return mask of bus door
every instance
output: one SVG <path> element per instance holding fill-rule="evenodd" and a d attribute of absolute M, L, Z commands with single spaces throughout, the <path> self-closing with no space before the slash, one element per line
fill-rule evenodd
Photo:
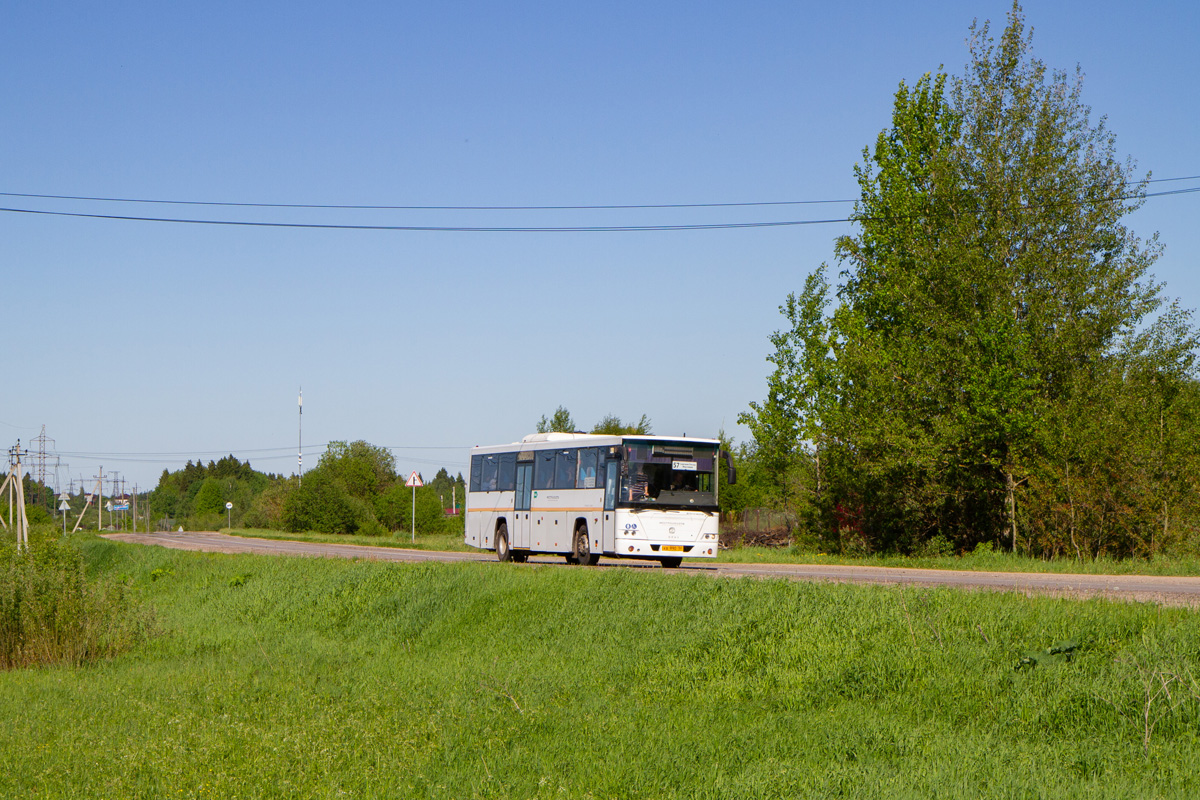
<path fill-rule="evenodd" d="M 616 517 L 615 510 L 617 497 L 620 461 L 609 460 L 605 462 L 604 479 L 604 495 L 602 529 L 602 552 L 611 553 L 616 550 Z"/>
<path fill-rule="evenodd" d="M 533 460 L 527 461 L 518 461 L 516 469 L 515 502 L 511 546 L 520 549 L 528 549 L 531 545 L 531 525 L 530 512 L 533 472 Z"/>

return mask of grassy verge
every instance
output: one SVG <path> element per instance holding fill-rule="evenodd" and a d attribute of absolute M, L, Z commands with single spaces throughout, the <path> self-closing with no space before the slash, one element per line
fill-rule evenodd
<path fill-rule="evenodd" d="M 234 529 L 228 532 L 232 535 L 253 538 L 373 546 L 436 551 L 465 552 L 469 551 L 480 552 L 476 549 L 467 547 L 464 543 L 462 534 L 417 534 L 415 543 L 408 533 L 400 533 L 389 536 L 373 536 L 304 532 L 294 533 L 262 529 Z"/>
<path fill-rule="evenodd" d="M 753 564 L 758 563 L 791 563 L 894 567 L 913 569 L 931 569 L 1029 573 L 1194 576 L 1200 575 L 1200 559 L 1188 558 L 1124 559 L 1040 559 L 1003 552 L 984 552 L 955 556 L 930 557 L 887 555 L 851 557 L 811 552 L 798 547 L 780 548 L 740 546 L 721 551 L 717 559 L 721 563 Z M 259 538 L 363 545 L 437 551 L 481 552 L 465 545 L 460 534 L 418 534 L 414 544 L 407 533 L 384 537 L 316 533 L 312 532 L 292 533 L 259 529 L 233 529 L 232 535 Z"/>
<path fill-rule="evenodd" d="M 86 668 L 54 668 L 0 673 L 0 796 L 573 798 L 978 797 L 1195 797 L 1200 790 L 1200 691 L 1192 672 L 1200 643 L 1200 617 L 1191 611 L 1095 600 L 1082 602 L 993 593 L 714 579 L 654 572 L 518 568 L 492 563 L 409 565 L 192 553 L 88 539 L 81 544 L 94 574 L 122 578 L 158 611 L 162 634 L 114 660 Z"/>
<path fill-rule="evenodd" d="M 1200 560 L 1193 558 L 1117 559 L 1106 558 L 1088 559 L 1041 559 L 1004 552 L 975 553 L 958 556 L 929 557 L 888 555 L 849 557 L 807 551 L 797 547 L 781 548 L 743 546 L 721 551 L 718 560 L 727 563 L 786 563 L 827 564 L 977 571 L 1074 574 L 1128 574 L 1178 576 L 1200 575 Z"/>

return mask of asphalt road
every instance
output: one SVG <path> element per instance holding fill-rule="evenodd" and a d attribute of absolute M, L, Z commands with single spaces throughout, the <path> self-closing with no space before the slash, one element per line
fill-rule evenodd
<path fill-rule="evenodd" d="M 787 564 L 727 564 L 708 561 L 685 562 L 683 567 L 672 572 L 729 577 L 781 578 L 795 580 L 954 587 L 1053 595 L 1080 598 L 1099 596 L 1170 605 L 1200 607 L 1200 577 L 980 572 L 858 566 Z M 492 552 L 445 552 L 383 547 L 245 538 L 216 533 L 168 532 L 149 534 L 107 534 L 107 539 L 195 551 L 367 559 L 400 562 L 425 562 L 495 561 Z M 661 569 L 657 562 L 603 558 L 600 567 L 621 568 Z M 531 557 L 529 564 L 554 564 L 566 566 L 563 557 Z"/>

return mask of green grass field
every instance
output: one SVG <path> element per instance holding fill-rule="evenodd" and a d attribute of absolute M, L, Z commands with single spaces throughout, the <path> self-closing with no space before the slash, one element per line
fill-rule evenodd
<path fill-rule="evenodd" d="M 465 545 L 463 534 L 423 533 L 417 534 L 414 541 L 409 533 L 400 533 L 388 536 L 372 536 L 348 534 L 330 534 L 315 532 L 305 532 L 295 533 L 263 529 L 227 529 L 222 531 L 237 536 L 278 540 L 286 540 L 387 547 L 422 550 L 455 552 L 478 551 Z"/>
<path fill-rule="evenodd" d="M 1070 558 L 1042 559 L 1005 552 L 984 552 L 953 556 L 930 557 L 894 555 L 848 556 L 811 552 L 798 547 L 771 548 L 767 547 L 736 547 L 721 552 L 719 560 L 728 563 L 778 563 L 841 564 L 845 565 L 1006 572 L 1092 574 L 1131 574 L 1177 576 L 1200 575 L 1200 559 L 1176 557 L 1145 559 L 1115 559 L 1111 558 L 1079 559 Z"/>
<path fill-rule="evenodd" d="M 1192 611 L 1104 601 L 1072 601 L 1007 594 L 708 578 L 659 572 L 513 566 L 495 563 L 394 565 L 374 562 L 191 553 L 84 538 L 81 543 L 94 576 L 126 581 L 142 604 L 153 607 L 159 634 L 113 660 L 81 668 L 44 668 L 0 673 L 0 797 L 89 797 L 770 798 L 783 797 L 1195 797 L 1200 791 L 1200 702 L 1194 673 L 1200 646 L 1200 618 Z M 1076 643 L 1069 656 L 1046 651 L 1065 639 Z"/>
<path fill-rule="evenodd" d="M 1001 552 L 984 552 L 955 556 L 929 557 L 886 555 L 851 557 L 812 552 L 798 547 L 777 548 L 745 546 L 721 551 L 716 561 L 724 563 L 789 563 L 822 564 L 1004 572 L 1092 574 L 1131 574 L 1177 576 L 1200 575 L 1200 559 L 1190 558 L 1123 559 L 1041 559 Z M 460 534 L 418 534 L 414 544 L 407 533 L 384 537 L 312 533 L 291 533 L 258 529 L 235 529 L 231 532 L 238 536 L 460 552 L 481 552 L 465 545 Z"/>

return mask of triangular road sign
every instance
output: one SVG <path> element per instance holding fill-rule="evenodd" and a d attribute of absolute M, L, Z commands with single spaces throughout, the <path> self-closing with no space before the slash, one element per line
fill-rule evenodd
<path fill-rule="evenodd" d="M 423 483 L 417 471 L 413 471 L 407 481 L 405 485 L 409 487 L 422 487 Z"/>

